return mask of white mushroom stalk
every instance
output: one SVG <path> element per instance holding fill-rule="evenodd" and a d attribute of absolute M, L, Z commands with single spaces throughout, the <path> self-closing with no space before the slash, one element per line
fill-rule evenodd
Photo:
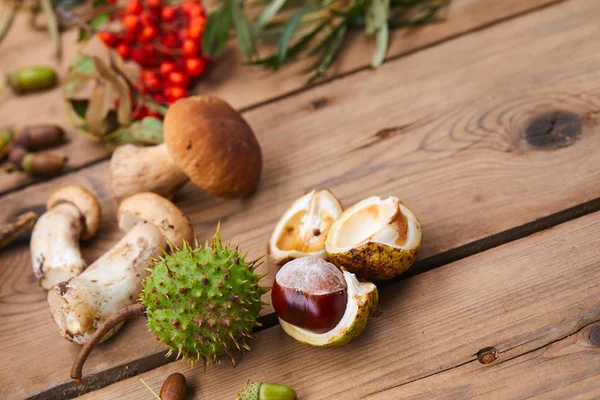
<path fill-rule="evenodd" d="M 133 194 L 147 191 L 156 193 L 170 199 L 189 179 L 173 161 L 165 144 L 147 147 L 141 147 L 130 144 L 126 144 L 116 149 L 113 154 L 110 165 L 110 180 L 113 194 L 116 200 L 120 201 Z"/>
<path fill-rule="evenodd" d="M 43 288 L 48 289 L 57 284 L 79 275 L 87 265 L 81 254 L 79 244 L 80 239 L 89 239 L 96 234 L 101 217 L 99 204 L 95 196 L 82 187 L 74 185 L 68 185 L 60 188 L 53 193 L 47 203 L 48 211 L 39 218 L 33 230 L 30 245 L 33 270 Z"/>
<path fill-rule="evenodd" d="M 167 246 L 167 241 L 176 246 L 181 246 L 184 240 L 191 241 L 193 234 L 189 220 L 176 206 L 169 201 L 153 193 L 140 193 L 125 200 L 119 209 L 119 221 L 120 227 L 129 231 L 117 244 L 95 262 L 81 275 L 53 287 L 48 294 L 50 310 L 62 336 L 78 344 L 85 344 L 99 327 L 109 318 L 125 307 L 135 303 L 142 288 L 142 282 L 149 272 L 149 261 L 160 255 Z M 119 324 L 102 339 L 106 340 L 123 325 Z"/>

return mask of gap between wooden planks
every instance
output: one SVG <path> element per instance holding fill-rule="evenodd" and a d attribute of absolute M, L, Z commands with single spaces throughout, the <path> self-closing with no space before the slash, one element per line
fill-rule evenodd
<path fill-rule="evenodd" d="M 194 89 L 194 93 L 218 95 L 226 99 L 236 108 L 245 110 L 307 88 L 305 80 L 307 76 L 301 72 L 310 65 L 310 59 L 303 59 L 283 68 L 277 73 L 262 69 L 243 66 L 242 54 L 231 46 L 229 50 L 221 57 L 204 80 Z M 506 0 L 501 3 L 493 0 L 454 0 L 451 4 L 446 21 L 411 31 L 394 31 L 387 58 L 391 59 L 433 44 L 446 40 L 499 21 L 555 3 L 561 0 Z M 21 127 L 24 123 L 58 123 L 66 126 L 70 125 L 60 93 L 59 89 L 47 93 L 15 98 L 7 92 L 2 97 L 2 107 L 0 114 L 3 126 Z M 6 71 L 25 65 L 54 62 L 51 56 L 53 49 L 46 33 L 29 30 L 26 18 L 19 18 L 12 30 L 0 47 L 0 71 Z M 374 44 L 359 33 L 347 40 L 347 49 L 342 53 L 331 74 L 331 78 L 369 67 Z M 69 157 L 69 168 L 78 169 L 108 157 L 110 153 L 101 146 L 84 138 L 73 130 L 68 131 L 70 143 L 54 151 Z M 4 193 L 36 182 L 26 174 L 17 172 L 8 175 L 0 174 L 0 193 Z M 62 36 L 65 54 L 59 69 L 64 73 L 72 56 L 76 50 L 76 33 L 73 29 Z"/>
<path fill-rule="evenodd" d="M 185 373 L 193 393 L 190 399 L 233 399 L 248 379 L 284 383 L 295 388 L 300 399 L 383 399 L 480 398 L 515 399 L 544 394 L 551 398 L 570 398 L 576 394 L 588 399 L 600 390 L 600 347 L 590 344 L 589 333 L 591 328 L 600 325 L 600 268 L 600 254 L 597 250 L 597 238 L 600 233 L 600 213 L 595 213 L 394 284 L 380 290 L 383 316 L 372 319 L 361 337 L 353 343 L 338 349 L 318 349 L 295 342 L 278 326 L 259 332 L 250 352 L 240 357 L 235 370 L 228 363 L 208 367 L 206 373 L 179 361 L 141 375 L 152 388 L 159 389 L 164 379 L 172 372 Z M 81 399 L 119 399 L 144 398 L 148 390 L 134 377 L 87 395 Z M 485 366 L 475 359 L 478 351 L 492 345 L 500 353 L 496 361 Z"/>
<path fill-rule="evenodd" d="M 371 194 L 395 194 L 407 202 L 421 219 L 426 234 L 422 257 L 430 257 L 600 197 L 597 185 L 600 155 L 594 150 L 600 140 L 594 116 L 599 110 L 600 74 L 594 66 L 598 61 L 593 40 L 600 30 L 590 17 L 599 11 L 600 6 L 591 1 L 567 2 L 389 63 L 377 72 L 361 72 L 245 114 L 258 133 L 265 155 L 265 172 L 258 195 L 244 201 L 224 201 L 212 198 L 189 185 L 175 201 L 192 217 L 199 237 L 210 236 L 219 218 L 223 223 L 223 236 L 241 240 L 242 248 L 251 249 L 250 258 L 262 254 L 271 228 L 290 202 L 303 191 L 313 187 L 330 187 L 347 206 Z M 3 271 L 1 330 L 7 369 L 1 376 L 8 378 L 0 385 L 8 397 L 21 397 L 68 382 L 68 371 L 78 346 L 57 339 L 56 329 L 48 316 L 44 293 L 36 285 L 31 274 L 28 249 L 20 246 L 2 254 L 1 264 L 15 266 Z M 3 198 L 2 217 L 15 213 L 29 206 L 42 204 L 57 183 L 82 183 L 99 194 L 106 212 L 100 238 L 84 249 L 91 261 L 108 249 L 119 237 L 114 220 L 114 208 L 107 185 L 107 162 Z M 92 356 L 88 374 L 99 374 L 124 364 L 143 370 L 161 351 L 140 320 L 130 325 Z M 583 117 L 583 133 L 566 148 L 540 151 L 529 147 L 522 136 L 528 121 L 545 110 L 557 108 L 570 110 Z M 121 374 L 109 375 L 115 380 L 130 372 L 121 369 Z M 8 379 L 15 369 L 23 379 Z"/>

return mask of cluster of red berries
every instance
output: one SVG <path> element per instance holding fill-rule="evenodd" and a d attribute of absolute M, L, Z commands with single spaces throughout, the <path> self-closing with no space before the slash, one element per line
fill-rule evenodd
<path fill-rule="evenodd" d="M 138 89 L 142 92 L 152 96 L 156 102 L 169 104 L 179 99 L 187 96 L 187 90 L 192 80 L 199 77 L 206 71 L 207 59 L 202 55 L 201 42 L 206 20 L 206 13 L 199 0 L 187 0 L 177 5 L 163 4 L 161 0 L 129 0 L 119 18 L 123 28 L 122 32 L 101 31 L 97 35 L 106 45 L 114 49 L 124 60 L 131 59 L 142 67 Z"/>

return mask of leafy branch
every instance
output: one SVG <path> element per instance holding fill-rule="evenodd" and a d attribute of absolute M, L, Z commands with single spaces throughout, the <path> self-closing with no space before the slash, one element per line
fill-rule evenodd
<path fill-rule="evenodd" d="M 375 69 L 384 61 L 389 43 L 389 30 L 393 29 L 418 26 L 438 21 L 439 11 L 447 5 L 450 0 L 301 0 L 272 0 L 264 2 L 260 13 L 251 21 L 246 10 L 246 0 L 224 0 L 223 4 L 209 16 L 203 38 L 203 47 L 208 56 L 215 57 L 221 54 L 230 35 L 230 31 L 234 30 L 239 45 L 246 57 L 248 64 L 264 66 L 277 71 L 282 65 L 304 53 L 316 60 L 309 70 L 309 82 L 324 75 L 335 60 L 350 30 L 364 29 L 365 35 L 375 37 L 375 49 L 371 65 Z M 277 52 L 262 58 L 258 56 L 259 43 L 277 42 Z"/>

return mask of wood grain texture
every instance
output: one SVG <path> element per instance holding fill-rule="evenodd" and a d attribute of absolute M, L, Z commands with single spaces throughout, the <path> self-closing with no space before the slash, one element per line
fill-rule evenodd
<path fill-rule="evenodd" d="M 450 396 L 463 399 L 514 399 L 523 398 L 556 399 L 594 399 L 600 397 L 600 348 L 590 342 L 590 331 L 599 327 L 600 323 L 593 323 L 582 328 L 577 332 L 519 356 L 512 354 L 504 354 L 500 360 L 484 368 L 478 361 L 472 361 L 457 367 L 395 388 L 387 389 L 366 397 L 366 399 L 396 399 L 425 400 L 446 399 Z"/>
<path fill-rule="evenodd" d="M 292 92 L 304 89 L 306 76 L 301 72 L 311 64 L 307 58 L 283 68 L 276 74 L 264 69 L 244 66 L 242 55 L 234 45 L 230 47 L 192 92 L 200 94 L 208 93 L 223 97 L 236 108 L 243 109 L 263 103 Z M 554 3 L 561 0 L 505 0 L 501 4 L 493 0 L 453 0 L 446 21 L 411 31 L 394 31 L 387 58 L 393 58 L 459 35 L 492 23 Z M 24 123 L 53 122 L 69 125 L 59 88 L 42 94 L 18 97 L 7 91 L 0 93 L 2 126 L 21 127 Z M 18 18 L 11 31 L 0 46 L 0 73 L 19 67 L 34 64 L 56 65 L 50 40 L 46 32 L 33 32 L 29 30 L 25 18 Z M 331 72 L 329 78 L 367 67 L 370 63 L 374 43 L 360 34 L 355 34 L 347 42 L 347 47 Z M 69 157 L 68 167 L 76 169 L 108 156 L 108 152 L 102 145 L 89 141 L 72 130 L 69 134 L 69 144 L 56 151 Z M 0 194 L 35 182 L 26 174 L 17 172 L 10 174 L 0 174 Z M 76 31 L 70 31 L 63 35 L 63 44 L 65 55 L 58 69 L 63 75 L 75 49 Z"/>
<path fill-rule="evenodd" d="M 258 193 L 247 200 L 227 201 L 216 199 L 188 184 L 174 201 L 190 216 L 200 239 L 210 236 L 221 219 L 223 237 L 239 240 L 243 249 L 251 249 L 249 257 L 262 256 L 270 231 L 289 204 L 303 192 L 312 188 L 331 188 L 347 206 L 373 194 L 399 196 L 418 214 L 424 229 L 423 257 L 430 257 L 600 197 L 599 177 L 600 165 L 600 129 L 596 121 L 600 105 L 600 55 L 595 51 L 600 28 L 593 17 L 600 12 L 600 4 L 592 0 L 563 3 L 391 62 L 374 72 L 360 72 L 244 114 L 259 136 L 265 158 L 264 172 Z M 12 265 L 1 289 L 3 303 L 0 332 L 3 337 L 19 338 L 2 346 L 7 363 L 0 367 L 0 387 L 7 398 L 16 397 L 68 382 L 68 371 L 78 346 L 58 340 L 56 329 L 47 312 L 44 296 L 33 280 L 27 247 L 15 247 L 0 255 L 0 265 Z M 57 184 L 82 183 L 100 196 L 106 215 L 99 238 L 85 247 L 84 252 L 90 261 L 98 257 L 122 236 L 117 230 L 107 182 L 107 162 L 3 197 L 0 222 L 29 207 L 42 204 Z M 140 319 L 129 325 L 94 354 L 86 371 L 89 376 L 160 353 L 161 346 L 156 345 Z M 524 137 L 530 120 L 541 113 L 558 108 L 576 113 L 580 117 L 582 134 L 569 141 L 569 146 L 550 150 L 532 148 Z M 20 339 L 23 321 L 35 321 L 36 333 Z M 52 353 L 52 366 L 42 368 L 48 358 L 36 357 L 45 352 Z M 24 379 L 13 381 L 8 371 L 19 370 Z M 275 271 L 275 267 L 265 264 L 262 271 Z M 268 285 L 274 276 L 273 272 L 264 281 Z M 22 304 L 26 295 L 30 304 Z"/>
<path fill-rule="evenodd" d="M 190 399 L 232 399 L 248 379 L 284 383 L 294 387 L 300 399 L 405 399 L 424 391 L 419 399 L 442 398 L 466 399 L 476 395 L 502 399 L 517 399 L 542 394 L 556 398 L 568 398 L 556 395 L 570 393 L 561 385 L 586 385 L 590 392 L 597 391 L 600 380 L 600 347 L 592 346 L 584 333 L 586 326 L 600 322 L 600 304 L 597 299 L 600 286 L 600 255 L 595 237 L 600 233 L 600 214 L 596 213 L 388 286 L 380 290 L 383 315 L 370 321 L 362 337 L 340 349 L 319 349 L 300 344 L 289 337 L 278 326 L 259 332 L 250 352 L 242 357 L 234 370 L 227 363 L 209 368 L 205 374 L 201 368 L 192 368 L 179 361 L 144 374 L 142 378 L 156 389 L 171 372 L 185 373 L 194 394 Z M 142 398 L 146 390 L 136 377 L 86 395 L 82 399 L 115 399 Z M 492 346 L 498 350 L 499 356 L 495 362 L 485 365 L 477 362 L 476 355 L 480 349 Z"/>

